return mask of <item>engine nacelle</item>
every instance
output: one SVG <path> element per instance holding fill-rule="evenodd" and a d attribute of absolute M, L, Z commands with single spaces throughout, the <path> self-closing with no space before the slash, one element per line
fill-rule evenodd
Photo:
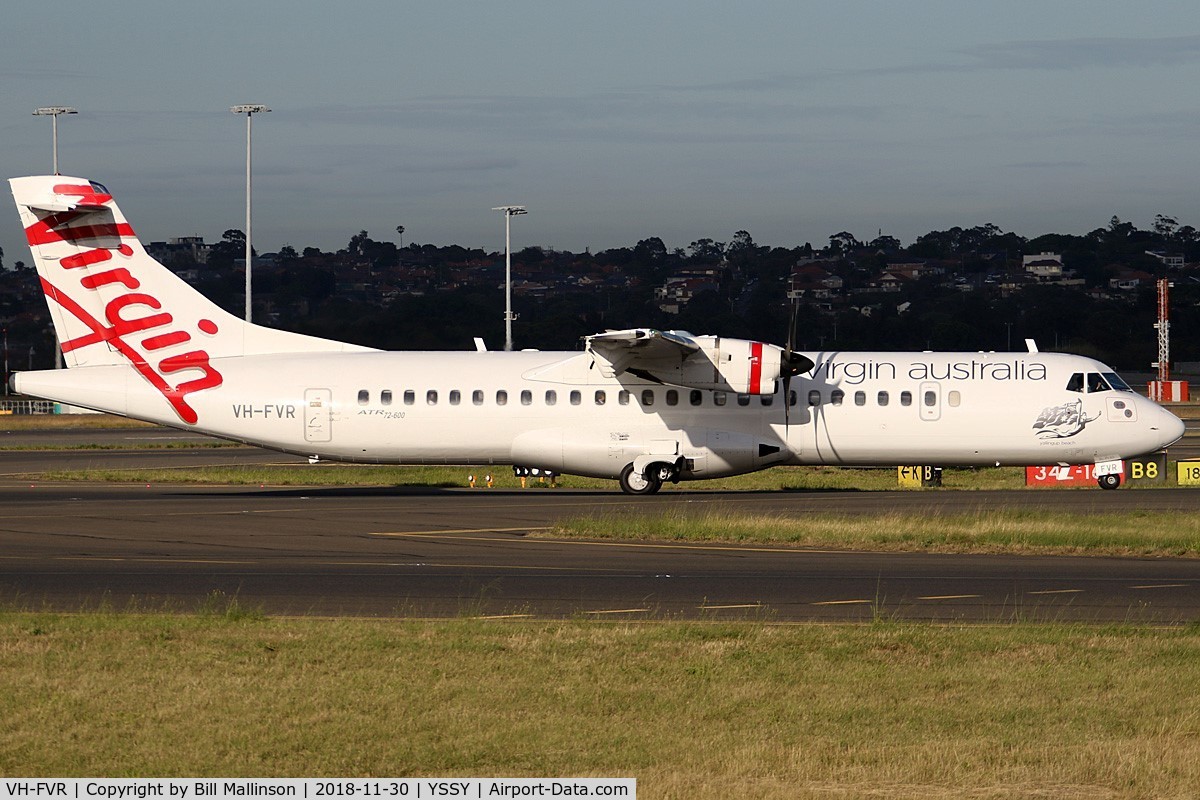
<path fill-rule="evenodd" d="M 661 331 L 650 329 L 627 329 L 586 337 L 586 348 L 604 377 L 614 377 L 626 372 L 647 379 L 684 387 L 746 394 L 769 395 L 775 393 L 777 380 L 806 372 L 814 366 L 812 360 L 796 352 L 760 342 L 711 336 L 697 336 L 681 331 Z"/>
<path fill-rule="evenodd" d="M 783 350 L 777 346 L 760 342 L 711 336 L 700 336 L 692 339 L 700 348 L 682 361 L 670 366 L 653 368 L 645 371 L 665 383 L 699 389 L 724 391 L 741 394 L 770 395 L 776 392 L 776 381 L 782 377 Z"/>

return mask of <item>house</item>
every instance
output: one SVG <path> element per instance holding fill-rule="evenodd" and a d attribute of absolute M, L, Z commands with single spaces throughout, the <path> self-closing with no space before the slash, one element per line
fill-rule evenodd
<path fill-rule="evenodd" d="M 1185 264 L 1185 260 L 1183 254 L 1177 253 L 1169 253 L 1165 251 L 1145 251 L 1146 254 L 1155 258 L 1170 270 L 1179 270 L 1183 268 Z"/>
<path fill-rule="evenodd" d="M 1063 263 L 1061 254 L 1045 252 L 1037 255 L 1027 255 L 1023 257 L 1023 266 L 1026 273 L 1041 282 L 1059 281 L 1063 276 Z"/>
<path fill-rule="evenodd" d="M 1149 285 L 1155 282 L 1154 276 L 1143 271 L 1126 269 L 1121 271 L 1118 275 L 1110 279 L 1108 283 L 1109 288 L 1124 291 L 1134 291 L 1145 285 Z"/>
<path fill-rule="evenodd" d="M 805 297 L 820 299 L 828 299 L 842 289 L 844 285 L 844 280 L 817 263 L 808 263 L 793 268 L 789 279 L 787 297 L 791 300 L 795 300 Z"/>

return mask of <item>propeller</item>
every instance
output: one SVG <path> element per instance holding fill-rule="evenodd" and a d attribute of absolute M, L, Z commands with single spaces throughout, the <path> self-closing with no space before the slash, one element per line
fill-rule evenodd
<path fill-rule="evenodd" d="M 791 379 L 795 376 L 811 370 L 815 363 L 805 355 L 795 352 L 794 343 L 798 304 L 793 300 L 790 312 L 786 345 L 781 357 L 780 374 L 783 379 L 783 394 L 785 413 L 785 439 L 790 426 L 790 409 L 792 404 L 791 387 Z"/>

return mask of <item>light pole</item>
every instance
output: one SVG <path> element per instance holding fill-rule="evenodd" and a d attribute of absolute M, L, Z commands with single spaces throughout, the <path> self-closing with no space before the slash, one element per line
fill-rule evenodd
<path fill-rule="evenodd" d="M 252 115 L 256 113 L 271 112 L 270 108 L 261 104 L 243 104 L 230 107 L 231 113 L 246 114 L 246 219 L 245 242 L 246 246 L 245 255 L 245 320 L 250 323 L 252 317 L 252 207 L 251 155 L 252 127 Z"/>
<path fill-rule="evenodd" d="M 511 243 L 510 231 L 511 217 L 519 215 L 524 215 L 528 213 L 524 206 L 516 205 L 507 205 L 491 209 L 503 212 L 505 217 L 506 241 L 505 294 L 505 350 L 510 352 L 513 348 L 512 323 L 514 317 L 511 306 Z"/>
<path fill-rule="evenodd" d="M 9 367 L 8 350 L 7 327 L 3 328 L 3 378 L 4 384 L 3 391 L 5 397 L 9 396 Z"/>
<path fill-rule="evenodd" d="M 78 114 L 76 108 L 61 106 L 52 106 L 50 107 L 40 107 L 35 109 L 33 114 L 38 116 L 47 115 L 52 116 L 53 166 L 53 174 L 59 175 L 58 160 L 57 129 L 57 117 L 62 114 Z"/>

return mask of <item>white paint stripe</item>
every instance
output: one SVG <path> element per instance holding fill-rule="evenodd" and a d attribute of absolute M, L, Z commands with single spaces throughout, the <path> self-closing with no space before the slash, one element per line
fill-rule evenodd
<path fill-rule="evenodd" d="M 743 609 L 754 608 L 761 608 L 764 606 L 760 603 L 756 603 L 752 604 L 741 604 L 719 605 L 702 605 L 697 607 L 698 609 L 705 610 Z"/>
<path fill-rule="evenodd" d="M 647 613 L 651 610 L 648 608 L 634 608 L 632 609 L 598 610 L 586 611 L 583 613 L 596 615 L 609 614 Z"/>
<path fill-rule="evenodd" d="M 368 535 L 386 537 L 436 536 L 447 534 L 485 533 L 498 532 L 538 531 L 553 530 L 553 526 L 532 527 L 528 526 L 520 526 L 518 527 L 490 527 L 470 529 L 454 529 L 394 532 L 372 532 Z"/>
<path fill-rule="evenodd" d="M 960 595 L 928 596 L 919 597 L 918 600 L 942 600 L 963 599 L 978 598 L 982 595 L 974 594 L 962 594 Z"/>
<path fill-rule="evenodd" d="M 1026 592 L 1030 595 L 1051 595 L 1060 594 L 1081 593 L 1085 590 L 1079 589 L 1061 589 L 1059 590 L 1043 590 Z"/>
<path fill-rule="evenodd" d="M 814 602 L 810 605 L 819 606 L 835 605 L 856 604 L 868 604 L 872 602 L 871 600 L 863 599 L 855 599 L 851 600 L 841 600 Z"/>
<path fill-rule="evenodd" d="M 1145 585 L 1131 586 L 1130 589 L 1139 590 L 1169 588 L 1186 588 L 1190 586 L 1190 584 L 1180 583 L 1175 584 L 1165 584 Z"/>

